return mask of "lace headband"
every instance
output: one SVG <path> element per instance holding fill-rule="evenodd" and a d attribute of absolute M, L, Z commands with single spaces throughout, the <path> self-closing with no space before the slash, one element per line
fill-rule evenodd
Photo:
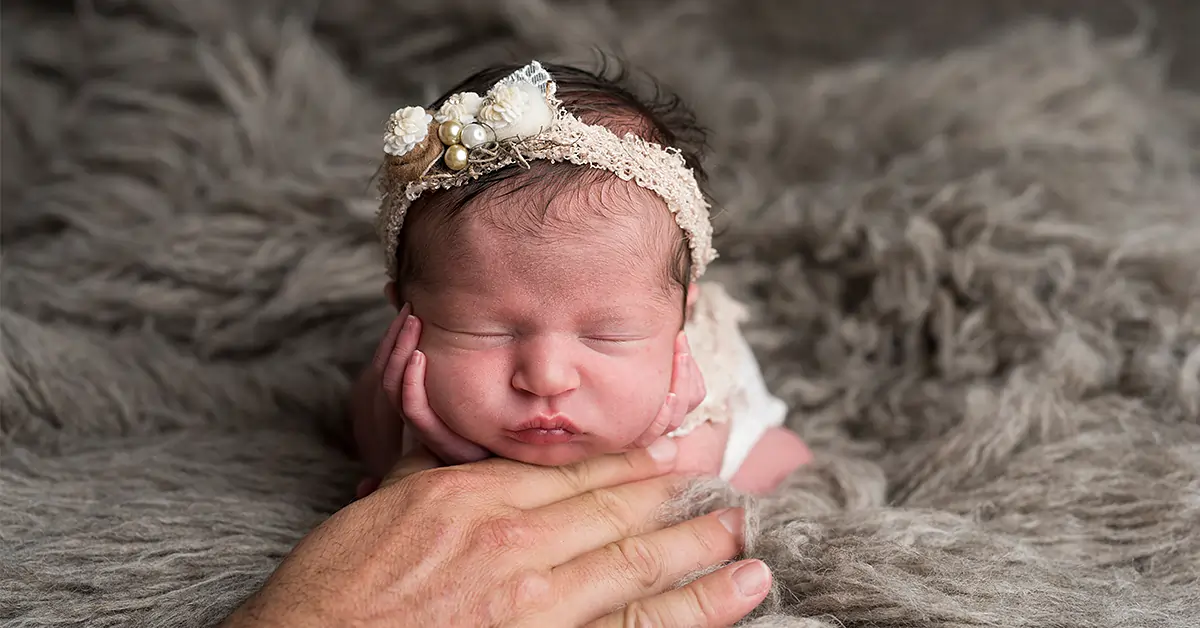
<path fill-rule="evenodd" d="M 711 244 L 712 231 L 708 204 L 678 149 L 653 144 L 631 133 L 620 138 L 606 127 L 586 124 L 562 107 L 556 96 L 556 83 L 536 60 L 493 85 L 483 97 L 471 92 L 453 93 L 433 115 L 421 107 L 409 106 L 396 111 L 389 117 L 384 142 L 386 161 L 380 184 L 383 194 L 376 221 L 377 234 L 384 245 L 389 276 L 397 277 L 396 253 L 405 215 L 412 203 L 426 191 L 456 187 L 517 162 L 526 168 L 531 160 L 565 162 L 602 169 L 660 195 L 687 238 L 691 254 L 693 282 L 717 255 Z"/>

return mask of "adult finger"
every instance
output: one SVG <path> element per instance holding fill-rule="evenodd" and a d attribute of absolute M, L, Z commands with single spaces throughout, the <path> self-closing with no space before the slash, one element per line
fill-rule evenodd
<path fill-rule="evenodd" d="M 674 439 L 663 437 L 646 448 L 636 449 L 621 453 L 596 456 L 573 464 L 555 467 L 534 467 L 517 463 L 502 465 L 510 471 L 500 479 L 501 484 L 510 484 L 509 501 L 511 506 L 524 509 L 539 508 L 589 492 L 666 475 L 674 469 L 679 447 Z"/>
<path fill-rule="evenodd" d="M 579 556 L 624 538 L 663 529 L 668 522 L 658 515 L 662 505 L 674 496 L 683 479 L 675 476 L 663 476 L 646 480 L 593 490 L 571 498 L 524 513 L 518 522 L 506 522 L 504 532 L 514 532 L 531 541 L 525 544 L 534 562 L 548 568 L 563 564 Z M 554 538 L 553 544 L 545 541 Z M 571 534 L 561 534 L 568 529 Z"/>
<path fill-rule="evenodd" d="M 620 609 L 586 625 L 586 628 L 622 628 L 630 626 L 653 626 L 659 628 L 702 628 L 730 626 L 752 611 L 769 594 L 772 578 L 769 568 L 759 560 L 745 560 L 729 565 L 679 588 L 633 602 Z"/>
<path fill-rule="evenodd" d="M 571 600 L 571 609 L 558 609 L 572 615 L 574 625 L 601 617 L 626 601 L 639 599 L 662 592 L 689 574 L 733 558 L 740 551 L 743 512 L 739 509 L 727 509 L 643 535 L 627 537 L 553 569 L 552 576 L 557 594 L 566 599 L 565 591 L 588 590 L 588 596 Z"/>
<path fill-rule="evenodd" d="M 453 432 L 433 411 L 429 405 L 425 385 L 427 358 L 423 352 L 413 351 L 408 366 L 404 372 L 400 402 L 405 416 L 416 433 L 418 439 L 448 464 L 459 464 L 478 461 L 490 457 L 491 453 L 487 450 Z"/>

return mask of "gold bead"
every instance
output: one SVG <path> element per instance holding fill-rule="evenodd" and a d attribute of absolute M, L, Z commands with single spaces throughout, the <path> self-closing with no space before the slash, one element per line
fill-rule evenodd
<path fill-rule="evenodd" d="M 443 158 L 447 167 L 454 171 L 458 171 L 462 170 L 467 166 L 468 160 L 468 151 L 462 144 L 456 144 L 448 147 L 445 151 Z"/>
<path fill-rule="evenodd" d="M 449 146 L 459 143 L 463 127 L 461 123 L 455 120 L 447 120 L 440 125 L 438 129 L 438 136 L 442 143 Z"/>

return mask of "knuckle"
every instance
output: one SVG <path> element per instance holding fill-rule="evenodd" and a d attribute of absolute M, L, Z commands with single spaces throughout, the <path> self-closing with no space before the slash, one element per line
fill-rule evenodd
<path fill-rule="evenodd" d="M 627 501 L 611 490 L 599 489 L 589 493 L 598 515 L 611 525 L 614 530 L 622 534 L 630 530 L 636 522 L 637 514 L 632 506 Z"/>
<path fill-rule="evenodd" d="M 626 606 L 622 609 L 620 624 L 621 628 L 656 628 L 665 624 L 654 611 L 641 601 L 634 601 Z"/>
<path fill-rule="evenodd" d="M 442 467 L 423 471 L 408 477 L 404 481 L 409 484 L 410 494 L 428 501 L 443 501 L 471 493 L 476 483 L 469 473 L 456 469 Z"/>
<path fill-rule="evenodd" d="M 402 374 L 389 368 L 384 370 L 381 379 L 381 387 L 390 404 L 399 407 L 401 399 L 401 395 L 404 384 Z"/>
<path fill-rule="evenodd" d="M 515 577 L 512 590 L 512 602 L 517 609 L 530 609 L 544 605 L 553 598 L 551 594 L 552 584 L 549 575 L 541 571 L 529 570 L 520 573 Z"/>
<path fill-rule="evenodd" d="M 615 553 L 621 570 L 627 575 L 635 579 L 639 586 L 648 590 L 657 589 L 663 581 L 666 575 L 666 570 L 662 562 L 660 554 L 651 544 L 639 537 L 627 537 L 610 544 L 611 551 Z"/>
<path fill-rule="evenodd" d="M 691 534 L 695 542 L 697 560 L 703 560 L 703 557 L 711 556 L 718 548 L 718 543 L 711 533 L 713 528 L 704 526 L 690 526 Z"/>
<path fill-rule="evenodd" d="M 680 617 L 684 619 L 688 625 L 709 625 L 721 619 L 720 605 L 707 587 L 701 586 L 701 582 L 696 582 L 679 590 L 681 594 L 679 608 L 675 609 Z"/>
<path fill-rule="evenodd" d="M 527 618 L 536 616 L 554 601 L 551 579 L 547 573 L 535 570 L 525 570 L 511 574 L 484 593 L 481 599 L 483 616 L 487 618 L 485 625 L 525 625 L 521 620 L 513 622 L 513 618 Z"/>
<path fill-rule="evenodd" d="M 578 493 L 588 486 L 593 472 L 587 463 L 557 467 L 552 467 L 558 474 L 562 482 L 571 492 Z"/>
<path fill-rule="evenodd" d="M 518 516 L 503 516 L 484 522 L 478 529 L 475 542 L 481 549 L 489 554 L 497 554 L 508 550 L 532 547 L 537 534 L 530 524 Z"/>

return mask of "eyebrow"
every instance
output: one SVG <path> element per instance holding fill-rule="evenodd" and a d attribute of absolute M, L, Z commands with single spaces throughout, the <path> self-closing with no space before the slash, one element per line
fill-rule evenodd
<path fill-rule="evenodd" d="M 666 313 L 657 311 L 654 307 L 647 305 L 620 306 L 611 306 L 586 312 L 581 322 L 592 324 L 599 324 L 628 321 L 632 319 L 647 320 L 656 320 Z"/>

